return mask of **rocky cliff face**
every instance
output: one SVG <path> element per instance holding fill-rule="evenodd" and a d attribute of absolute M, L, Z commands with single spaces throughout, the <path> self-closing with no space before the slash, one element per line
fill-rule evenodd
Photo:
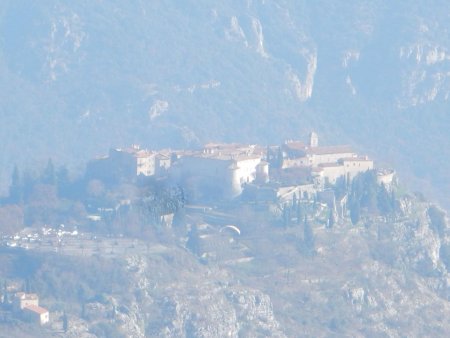
<path fill-rule="evenodd" d="M 211 267 L 200 267 L 189 257 L 182 258 L 187 252 L 174 251 L 169 256 L 176 261 L 182 259 L 187 266 L 176 268 L 166 266 L 166 274 L 161 275 L 161 263 L 144 256 L 134 256 L 128 258 L 131 279 L 136 282 L 134 292 L 140 295 L 130 307 L 130 311 L 123 318 L 122 330 L 134 337 L 154 336 L 169 337 L 237 337 L 243 334 L 247 336 L 283 336 L 273 312 L 273 307 L 269 296 L 261 291 L 236 283 L 227 271 Z M 158 271 L 157 276 L 152 271 Z"/>
<path fill-rule="evenodd" d="M 34 4 L 9 0 L 0 5 L 0 29 L 4 38 L 0 45 L 1 129 L 5 139 L 11 140 L 0 145 L 4 163 L 15 161 L 23 165 L 45 160 L 49 157 L 73 164 L 106 151 L 108 147 L 136 143 L 152 146 L 193 146 L 205 141 L 279 142 L 316 128 L 330 142 L 347 142 L 361 146 L 395 167 L 417 183 L 429 182 L 428 189 L 438 195 L 439 186 L 449 187 L 448 163 L 439 159 L 449 156 L 446 105 L 449 96 L 448 21 L 444 14 L 450 9 L 445 2 L 432 4 L 422 1 L 399 5 L 383 0 L 376 1 L 356 0 L 337 5 L 332 1 L 235 1 L 225 4 L 211 4 L 205 1 L 181 4 L 80 2 L 72 5 L 60 0 L 47 0 Z M 2 182 L 7 183 L 11 166 L 3 165 Z"/>
<path fill-rule="evenodd" d="M 113 291 L 87 303 L 80 318 L 71 313 L 71 331 L 66 335 L 92 337 L 107 323 L 128 337 L 252 337 L 331 336 L 445 336 L 450 328 L 448 322 L 450 290 L 448 264 L 448 237 L 450 229 L 444 212 L 412 195 L 403 197 L 398 201 L 397 214 L 387 219 L 380 217 L 367 217 L 357 226 L 342 220 L 329 229 L 323 226 L 319 218 L 311 220 L 315 255 L 306 255 L 300 247 L 303 230 L 302 225 L 285 228 L 249 221 L 243 229 L 238 245 L 223 240 L 220 250 L 213 245 L 208 247 L 209 259 L 203 254 L 199 257 L 183 247 L 186 240 L 180 239 L 148 244 L 143 253 L 125 256 L 126 278 L 130 287 L 124 290 L 116 286 Z M 245 254 L 251 259 L 229 261 L 239 247 L 246 247 Z M 209 231 L 224 235 L 212 225 Z M 212 240 L 213 236 L 208 236 L 203 241 Z M 138 247 L 146 247 L 136 242 Z"/>

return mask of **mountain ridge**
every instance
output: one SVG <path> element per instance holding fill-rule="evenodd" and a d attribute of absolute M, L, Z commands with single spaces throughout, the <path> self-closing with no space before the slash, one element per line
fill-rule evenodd
<path fill-rule="evenodd" d="M 386 1 L 353 1 L 338 6 L 332 2 L 253 1 L 211 5 L 207 2 L 175 4 L 151 4 L 135 1 L 125 5 L 117 2 L 106 4 L 81 1 L 70 5 L 58 0 L 48 0 L 32 5 L 25 1 L 5 1 L 0 9 L 0 28 L 3 37 L 0 42 L 1 102 L 2 131 L 7 142 L 0 147 L 3 156 L 2 181 L 7 185 L 13 162 L 29 167 L 34 161 L 46 162 L 48 156 L 78 168 L 81 162 L 114 146 L 136 143 L 158 147 L 194 146 L 209 140 L 260 143 L 278 143 L 315 129 L 330 143 L 341 141 L 366 149 L 381 161 L 389 162 L 416 186 L 424 189 L 447 206 L 450 202 L 442 187 L 450 186 L 447 163 L 438 159 L 447 157 L 449 140 L 445 132 L 449 122 L 446 112 L 449 89 L 447 76 L 448 60 L 446 44 L 449 40 L 445 3 L 435 3 L 432 11 L 423 0 L 407 4 L 392 4 Z M 431 182 L 428 190 L 422 180 Z"/>

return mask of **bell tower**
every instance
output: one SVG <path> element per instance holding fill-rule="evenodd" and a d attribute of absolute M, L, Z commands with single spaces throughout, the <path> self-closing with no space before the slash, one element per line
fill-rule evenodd
<path fill-rule="evenodd" d="M 317 133 L 313 132 L 311 132 L 309 136 L 309 145 L 312 149 L 313 148 L 318 146 L 318 137 Z"/>

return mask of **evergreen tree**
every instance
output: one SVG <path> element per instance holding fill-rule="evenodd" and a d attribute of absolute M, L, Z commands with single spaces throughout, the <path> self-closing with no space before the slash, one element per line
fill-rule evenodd
<path fill-rule="evenodd" d="M 66 167 L 62 166 L 57 170 L 56 175 L 56 182 L 57 186 L 58 194 L 59 197 L 63 197 L 65 198 L 69 196 L 70 187 L 70 183 L 68 171 Z"/>
<path fill-rule="evenodd" d="M 288 227 L 290 224 L 290 209 L 288 205 L 286 204 L 282 206 L 282 213 L 283 225 L 284 227 Z"/>
<path fill-rule="evenodd" d="M 353 200 L 350 206 L 350 217 L 353 225 L 356 225 L 360 220 L 361 208 L 359 200 Z"/>
<path fill-rule="evenodd" d="M 312 228 L 306 217 L 305 217 L 304 221 L 304 225 L 303 242 L 305 251 L 307 255 L 313 255 L 315 251 L 315 240 Z"/>
<path fill-rule="evenodd" d="M 302 212 L 302 208 L 301 203 L 298 203 L 297 206 L 296 210 L 297 224 L 300 225 L 301 223 L 303 213 Z"/>
<path fill-rule="evenodd" d="M 275 166 L 277 168 L 282 168 L 283 164 L 284 156 L 283 158 L 283 153 L 281 147 L 279 147 L 277 153 L 276 157 Z"/>
<path fill-rule="evenodd" d="M 387 215 L 393 212 L 393 210 L 392 195 L 390 195 L 384 185 L 382 184 L 380 188 L 379 189 L 377 198 L 378 202 L 378 208 L 382 215 Z"/>
<path fill-rule="evenodd" d="M 64 333 L 68 333 L 67 332 L 69 328 L 68 318 L 66 313 L 64 310 L 63 317 L 63 329 Z"/>
<path fill-rule="evenodd" d="M 20 177 L 20 173 L 18 168 L 15 164 L 13 171 L 11 181 L 11 185 L 9 189 L 9 202 L 14 204 L 18 204 L 22 202 L 23 200 L 23 187 L 22 182 Z"/>
<path fill-rule="evenodd" d="M 391 205 L 393 212 L 396 212 L 396 203 L 397 199 L 396 198 L 396 194 L 394 190 L 394 189 L 391 188 L 391 197 L 390 199 Z"/>
<path fill-rule="evenodd" d="M 5 292 L 4 294 L 4 298 L 3 303 L 7 305 L 11 304 L 10 303 L 10 297 L 8 292 Z"/>
<path fill-rule="evenodd" d="M 186 220 L 186 212 L 184 208 L 183 208 L 174 213 L 173 226 L 176 227 L 180 227 L 185 226 Z"/>
<path fill-rule="evenodd" d="M 347 193 L 349 187 L 347 181 L 346 177 L 342 177 L 338 178 L 335 185 L 334 186 L 335 195 L 338 197 L 344 196 L 346 192 Z"/>
<path fill-rule="evenodd" d="M 368 171 L 362 175 L 362 186 L 363 190 L 362 195 L 360 200 L 361 202 L 361 206 L 366 208 L 370 213 L 374 214 L 378 213 L 378 185 L 376 180 L 376 176 L 374 171 Z"/>
<path fill-rule="evenodd" d="M 45 184 L 54 185 L 56 182 L 56 176 L 54 166 L 52 161 L 51 158 L 50 158 L 47 163 L 47 165 L 44 171 L 41 176 L 41 182 Z"/>
<path fill-rule="evenodd" d="M 359 201 L 360 201 L 364 193 L 364 186 L 363 179 L 363 175 L 360 174 L 353 179 L 351 187 L 351 194 L 350 196 L 352 201 L 358 200 Z"/>
<path fill-rule="evenodd" d="M 336 223 L 335 214 L 333 210 L 330 210 L 328 221 L 328 225 L 327 223 L 328 228 L 332 228 L 335 224 Z"/>
<path fill-rule="evenodd" d="M 36 183 L 36 181 L 32 173 L 28 171 L 25 171 L 23 175 L 22 194 L 23 200 L 24 202 L 28 202 L 34 187 Z"/>
<path fill-rule="evenodd" d="M 272 154 L 270 148 L 269 144 L 268 146 L 267 144 L 266 151 L 266 158 L 265 160 L 270 163 L 272 158 Z"/>
<path fill-rule="evenodd" d="M 201 250 L 200 239 L 198 231 L 196 224 L 192 225 L 190 230 L 188 234 L 188 239 L 186 245 L 187 248 L 193 253 L 198 256 L 201 254 Z"/>

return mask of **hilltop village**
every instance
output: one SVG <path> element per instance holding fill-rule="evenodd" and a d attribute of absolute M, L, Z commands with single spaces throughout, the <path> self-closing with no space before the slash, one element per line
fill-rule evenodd
<path fill-rule="evenodd" d="M 374 162 L 367 156 L 362 156 L 353 151 L 350 146 L 320 146 L 318 135 L 312 131 L 307 142 L 295 141 L 290 140 L 281 145 L 264 147 L 258 145 L 226 144 L 208 143 L 200 150 L 167 150 L 155 151 L 143 149 L 136 145 L 129 148 L 110 149 L 109 155 L 93 160 L 88 164 L 86 173 L 88 177 L 102 180 L 110 183 L 141 178 L 167 179 L 183 188 L 188 203 L 214 203 L 230 201 L 241 196 L 256 202 L 290 201 L 294 195 L 302 199 L 313 199 L 319 194 L 338 184 L 349 185 L 358 174 L 374 170 Z M 390 170 L 376 169 L 377 182 L 389 189 L 394 177 L 394 172 Z"/>
<path fill-rule="evenodd" d="M 111 148 L 109 154 L 89 161 L 82 176 L 71 180 L 65 167 L 55 169 L 51 161 L 38 177 L 25 172 L 21 174 L 17 168 L 13 172 L 9 195 L 1 200 L 0 212 L 3 216 L 2 231 L 8 237 L 4 239 L 9 246 L 20 245 L 9 237 L 26 227 L 45 229 L 50 228 L 55 232 L 67 232 L 67 228 L 57 228 L 61 223 L 71 227 L 73 233 L 78 228 L 100 233 L 122 233 L 137 236 L 148 230 L 150 225 L 159 224 L 171 225 L 175 218 L 184 227 L 200 222 L 188 222 L 182 219 L 188 211 L 213 209 L 225 215 L 240 215 L 243 207 L 259 215 L 266 213 L 273 224 L 284 217 L 283 213 L 295 214 L 298 222 L 303 209 L 308 209 L 307 204 L 324 205 L 336 220 L 343 220 L 351 216 L 353 224 L 357 224 L 363 211 L 375 215 L 391 213 L 395 207 L 395 195 L 391 188 L 395 180 L 395 171 L 375 167 L 374 162 L 367 156 L 359 155 L 348 146 L 320 146 L 317 134 L 312 132 L 306 142 L 296 141 L 286 141 L 282 145 L 272 146 L 209 143 L 197 150 L 147 150 L 134 145 L 129 148 Z M 42 229 L 43 236 L 49 234 Z M 224 218 L 221 225 L 228 223 Z"/>
<path fill-rule="evenodd" d="M 369 157 L 358 154 L 348 146 L 320 146 L 318 135 L 312 131 L 306 142 L 290 140 L 276 146 L 208 143 L 198 150 L 147 150 L 134 145 L 129 148 L 113 148 L 107 155 L 89 161 L 82 176 L 70 180 L 64 168 L 55 169 L 50 161 L 40 175 L 34 177 L 14 171 L 9 196 L 4 198 L 0 207 L 1 236 L 0 249 L 20 256 L 25 262 L 36 254 L 53 256 L 112 260 L 141 255 L 165 256 L 174 247 L 203 264 L 219 264 L 234 266 L 249 264 L 258 257 L 264 257 L 268 246 L 262 233 L 280 236 L 276 241 L 291 246 L 305 257 L 312 257 L 324 248 L 315 244 L 316 235 L 346 228 L 350 223 L 364 225 L 374 216 L 381 218 L 396 217 L 395 171 L 377 168 Z M 66 286 L 56 282 L 59 273 L 55 272 L 24 278 L 8 278 L 0 292 L 0 323 L 15 323 L 20 320 L 42 325 L 47 330 L 58 332 L 81 328 L 83 321 L 92 326 L 99 321 L 98 308 L 110 302 L 101 294 L 111 281 L 106 277 L 77 292 L 75 285 L 71 297 L 84 305 L 79 309 L 81 321 L 67 320 L 66 309 L 59 307 L 56 295 L 66 292 Z M 113 307 L 105 312 L 107 320 L 117 310 Z M 280 245 L 281 258 L 287 254 Z M 99 265 L 100 271 L 107 268 Z"/>

